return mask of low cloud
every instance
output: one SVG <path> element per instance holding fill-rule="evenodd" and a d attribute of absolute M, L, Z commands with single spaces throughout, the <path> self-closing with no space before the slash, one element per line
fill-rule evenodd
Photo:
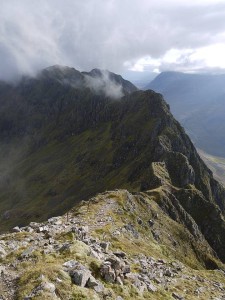
<path fill-rule="evenodd" d="M 224 43 L 225 37 L 225 4 L 223 0 L 197 0 L 193 1 L 163 0 L 139 0 L 87 0 L 83 1 L 79 0 L 41 0 L 37 1 L 23 0 L 11 0 L 9 1 L 2 1 L 0 13 L 0 79 L 9 79 L 24 73 L 32 74 L 44 67 L 57 64 L 72 66 L 80 70 L 89 70 L 95 68 L 108 69 L 114 72 L 121 72 L 127 69 L 128 64 L 133 68 L 141 58 L 149 57 L 153 60 L 159 60 L 159 70 L 163 69 L 166 63 L 162 61 L 167 52 L 174 48 L 181 52 L 190 49 L 194 51 L 215 44 Z M 207 58 L 203 64 L 207 69 Z"/>
<path fill-rule="evenodd" d="M 103 93 L 104 95 L 113 99 L 118 99 L 124 96 L 122 88 L 122 86 L 111 79 L 108 71 L 101 71 L 101 75 L 98 77 L 93 77 L 89 75 L 85 75 L 86 86 L 88 87 L 96 93 Z"/>

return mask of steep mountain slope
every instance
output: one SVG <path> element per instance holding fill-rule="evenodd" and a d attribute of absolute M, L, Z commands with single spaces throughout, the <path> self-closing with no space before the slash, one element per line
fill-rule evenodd
<path fill-rule="evenodd" d="M 225 127 L 225 84 L 225 75 L 223 75 L 186 74 L 174 72 L 164 72 L 155 78 L 147 87 L 163 94 L 166 100 L 170 104 L 172 112 L 185 128 L 192 139 L 199 148 L 212 155 L 225 157 L 225 141 L 224 137 Z"/>
<path fill-rule="evenodd" d="M 164 209 L 160 208 L 159 195 L 162 195 L 160 189 L 156 189 L 150 193 L 130 193 L 126 190 L 109 191 L 98 195 L 87 202 L 83 202 L 64 216 L 51 218 L 46 222 L 41 224 L 32 222 L 27 226 L 14 228 L 14 233 L 0 235 L 1 278 L 0 283 L 0 294 L 3 299 L 11 300 L 30 299 L 38 300 L 49 299 L 53 300 L 104 299 L 122 300 L 147 299 L 167 300 L 182 299 L 190 300 L 223 299 L 225 292 L 225 285 L 224 266 L 215 257 L 213 251 L 199 231 L 196 224 L 190 215 L 186 214 L 186 218 L 195 228 L 195 234 L 184 225 L 170 218 Z"/>
<path fill-rule="evenodd" d="M 76 88 L 71 84 L 65 84 L 52 76 L 47 80 L 41 76 L 35 79 L 26 78 L 17 86 L 8 88 L 3 91 L 0 103 L 1 169 L 0 192 L 1 232 L 15 225 L 21 226 L 35 220 L 46 220 L 49 216 L 61 214 L 83 199 L 87 199 L 95 194 L 109 189 L 124 188 L 134 192 L 147 191 L 148 196 L 156 198 L 158 204 L 168 216 L 186 228 L 196 239 L 205 240 L 221 260 L 225 261 L 224 247 L 225 243 L 225 190 L 212 178 L 212 173 L 201 160 L 189 138 L 171 114 L 167 105 L 160 94 L 150 91 L 139 91 L 128 93 L 119 100 L 112 100 L 102 92 L 95 94 L 91 88 Z M 215 267 L 213 260 L 206 260 L 207 267 Z"/>
<path fill-rule="evenodd" d="M 203 160 L 212 171 L 215 179 L 222 183 L 225 187 L 225 158 L 213 156 L 208 154 L 203 151 L 199 149 L 198 148 L 198 152 Z"/>

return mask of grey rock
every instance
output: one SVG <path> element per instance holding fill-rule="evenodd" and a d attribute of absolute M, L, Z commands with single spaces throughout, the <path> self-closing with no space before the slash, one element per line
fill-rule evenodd
<path fill-rule="evenodd" d="M 138 217 L 137 219 L 137 223 L 140 225 L 143 225 L 143 223 L 142 219 Z"/>
<path fill-rule="evenodd" d="M 139 238 L 139 234 L 135 228 L 134 225 L 133 225 L 130 223 L 126 225 L 123 227 L 135 237 L 133 238 Z"/>
<path fill-rule="evenodd" d="M 115 272 L 113 270 L 109 270 L 109 272 L 104 275 L 104 277 L 105 281 L 110 283 L 114 283 L 116 278 Z"/>
<path fill-rule="evenodd" d="M 173 298 L 177 300 L 184 300 L 183 296 L 181 296 L 173 292 L 172 295 Z"/>
<path fill-rule="evenodd" d="M 138 279 L 138 275 L 140 274 L 134 273 L 130 273 L 126 274 L 125 278 L 126 278 L 132 283 L 133 283 Z"/>
<path fill-rule="evenodd" d="M 160 241 L 160 233 L 157 231 L 153 230 L 151 231 L 153 236 L 153 237 L 156 241 Z"/>
<path fill-rule="evenodd" d="M 146 259 L 147 258 L 142 258 L 144 259 L 140 259 L 140 261 L 139 261 L 142 268 L 147 269 L 148 269 L 149 265 L 148 267 L 148 263 Z"/>
<path fill-rule="evenodd" d="M 0 265 L 0 275 L 4 273 L 6 269 L 5 266 Z"/>
<path fill-rule="evenodd" d="M 89 279 L 91 276 L 91 272 L 87 268 L 80 264 L 78 264 L 75 268 L 77 269 L 74 269 L 69 272 L 72 282 L 73 283 L 84 288 L 87 283 Z"/>
<path fill-rule="evenodd" d="M 157 278 L 154 278 L 154 281 L 158 284 L 160 284 L 162 282 L 161 279 Z"/>
<path fill-rule="evenodd" d="M 107 252 L 108 252 L 110 243 L 108 242 L 101 242 L 100 245 L 103 250 Z"/>
<path fill-rule="evenodd" d="M 25 230 L 26 231 L 30 233 L 34 232 L 34 229 L 29 226 L 27 226 Z M 21 228 L 21 230 L 22 230 L 22 229 Z"/>
<path fill-rule="evenodd" d="M 111 267 L 115 270 L 122 270 L 125 266 L 125 265 L 124 261 L 120 259 L 114 255 L 113 255 L 109 257 L 108 257 L 106 261 L 110 262 L 111 263 Z"/>
<path fill-rule="evenodd" d="M 56 241 L 52 238 L 49 238 L 48 240 L 49 244 L 54 244 L 55 242 Z"/>
<path fill-rule="evenodd" d="M 123 285 L 123 281 L 121 277 L 119 276 L 117 276 L 116 279 L 116 283 L 120 285 Z"/>
<path fill-rule="evenodd" d="M 86 285 L 88 288 L 92 288 L 93 289 L 98 293 L 100 293 L 104 291 L 104 287 L 103 284 L 102 284 L 91 275 L 88 280 Z"/>
<path fill-rule="evenodd" d="M 195 295 L 197 295 L 198 296 L 205 291 L 205 287 L 199 287 L 194 291 Z"/>
<path fill-rule="evenodd" d="M 61 252 L 70 251 L 71 245 L 72 244 L 66 243 L 64 244 L 60 247 L 59 252 Z"/>
<path fill-rule="evenodd" d="M 122 273 L 125 274 L 132 272 L 131 271 L 130 265 L 126 264 L 122 269 Z"/>
<path fill-rule="evenodd" d="M 44 276 L 42 274 L 41 279 L 44 281 L 41 284 L 34 289 L 32 291 L 29 295 L 24 298 L 24 300 L 29 300 L 35 298 L 37 296 L 41 297 L 45 295 L 48 295 L 52 299 L 57 300 L 55 299 L 60 299 L 56 296 L 55 292 L 56 288 L 54 284 L 46 281 L 45 280 Z"/>
<path fill-rule="evenodd" d="M 166 261 L 162 259 L 158 259 L 157 262 L 161 264 L 166 264 Z"/>
<path fill-rule="evenodd" d="M 48 218 L 48 223 L 56 225 L 61 225 L 62 223 L 62 218 L 60 217 L 53 217 L 49 219 Z"/>
<path fill-rule="evenodd" d="M 184 265 L 183 264 L 179 262 L 180 263 L 176 262 L 172 262 L 171 265 L 178 271 L 182 271 L 184 269 Z"/>
<path fill-rule="evenodd" d="M 13 228 L 12 231 L 15 232 L 20 232 L 22 230 L 17 226 Z"/>
<path fill-rule="evenodd" d="M 173 274 L 170 268 L 168 269 L 166 269 L 164 273 L 166 275 L 164 276 L 173 277 Z"/>
<path fill-rule="evenodd" d="M 56 288 L 54 284 L 49 282 L 43 282 L 41 285 L 42 290 L 52 293 L 54 293 Z"/>
<path fill-rule="evenodd" d="M 154 224 L 154 221 L 153 220 L 149 220 L 148 223 L 151 228 Z"/>
<path fill-rule="evenodd" d="M 62 265 L 68 269 L 71 269 L 76 267 L 79 263 L 78 262 L 74 260 L 71 260 L 66 262 Z"/>
<path fill-rule="evenodd" d="M 118 252 L 113 252 L 114 255 L 120 258 L 125 258 L 126 257 L 126 253 L 122 251 L 116 251 Z"/>
<path fill-rule="evenodd" d="M 4 258 L 7 254 L 6 250 L 3 248 L 4 247 L 0 245 L 0 258 Z"/>
<path fill-rule="evenodd" d="M 114 236 L 118 236 L 122 234 L 121 233 L 119 230 L 115 230 L 117 231 L 114 231 L 112 235 Z"/>
<path fill-rule="evenodd" d="M 117 210 L 117 214 L 121 215 L 125 213 L 124 212 L 123 209 L 119 208 Z"/>
<path fill-rule="evenodd" d="M 49 231 L 49 230 L 48 226 L 40 226 L 37 230 L 38 232 L 42 232 L 45 233 Z"/>
<path fill-rule="evenodd" d="M 101 260 L 103 256 L 104 255 L 100 255 L 102 254 L 92 249 L 90 251 L 90 255 L 95 258 L 99 260 Z"/>
<path fill-rule="evenodd" d="M 23 259 L 25 258 L 29 258 L 31 256 L 35 249 L 36 248 L 32 246 L 30 247 L 21 253 L 20 257 Z"/>
<path fill-rule="evenodd" d="M 88 226 L 84 226 L 78 227 L 75 226 L 71 228 L 71 231 L 75 233 L 77 238 L 77 239 L 82 240 L 86 240 L 89 230 L 89 227 Z"/>
<path fill-rule="evenodd" d="M 146 284 L 148 291 L 155 292 L 157 291 L 157 289 L 152 283 L 148 282 Z"/>
<path fill-rule="evenodd" d="M 111 266 L 111 262 L 107 261 L 106 261 L 101 265 L 100 269 L 100 273 L 101 275 L 105 280 L 106 282 L 110 282 L 111 283 L 115 282 L 116 276 L 115 272 L 112 268 Z"/>
<path fill-rule="evenodd" d="M 38 229 L 40 227 L 40 223 L 32 222 L 28 225 L 33 229 Z"/>
<path fill-rule="evenodd" d="M 144 294 L 143 293 L 147 288 L 146 284 L 143 282 L 137 279 L 133 282 L 133 284 L 136 288 L 140 294 Z"/>

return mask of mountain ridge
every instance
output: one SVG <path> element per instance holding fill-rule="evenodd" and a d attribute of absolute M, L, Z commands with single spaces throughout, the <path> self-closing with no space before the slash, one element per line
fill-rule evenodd
<path fill-rule="evenodd" d="M 80 202 L 108 189 L 124 188 L 132 192 L 147 192 L 151 195 L 158 194 L 157 198 L 161 208 L 174 220 L 183 225 L 194 235 L 199 231 L 220 260 L 224 261 L 225 229 L 224 215 L 225 211 L 225 190 L 213 177 L 211 172 L 202 161 L 190 140 L 179 123 L 173 118 L 168 105 L 161 95 L 150 90 L 129 92 L 119 100 L 110 99 L 104 93 L 96 94 L 93 90 L 86 88 L 77 89 L 70 85 L 58 82 L 58 78 L 49 81 L 45 79 L 26 80 L 20 85 L 9 90 L 1 100 L 0 107 L 1 122 L 0 133 L 2 138 L 0 167 L 2 172 L 0 194 L 1 232 L 18 225 L 23 226 L 32 221 L 42 221 L 52 216 L 61 214 Z M 12 151 L 16 144 L 16 152 Z"/>

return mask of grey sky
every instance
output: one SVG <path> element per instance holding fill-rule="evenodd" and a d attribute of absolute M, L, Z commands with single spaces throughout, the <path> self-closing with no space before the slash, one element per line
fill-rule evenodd
<path fill-rule="evenodd" d="M 165 70 L 173 70 L 190 71 L 207 70 L 220 71 L 225 68 L 225 10 L 225 0 L 219 0 L 123 0 L 0 0 L 0 79 L 7 78 L 23 73 L 32 73 L 44 67 L 55 64 L 69 65 L 81 70 L 88 70 L 97 67 L 120 73 L 127 69 L 142 71 L 146 70 L 159 72 Z"/>

